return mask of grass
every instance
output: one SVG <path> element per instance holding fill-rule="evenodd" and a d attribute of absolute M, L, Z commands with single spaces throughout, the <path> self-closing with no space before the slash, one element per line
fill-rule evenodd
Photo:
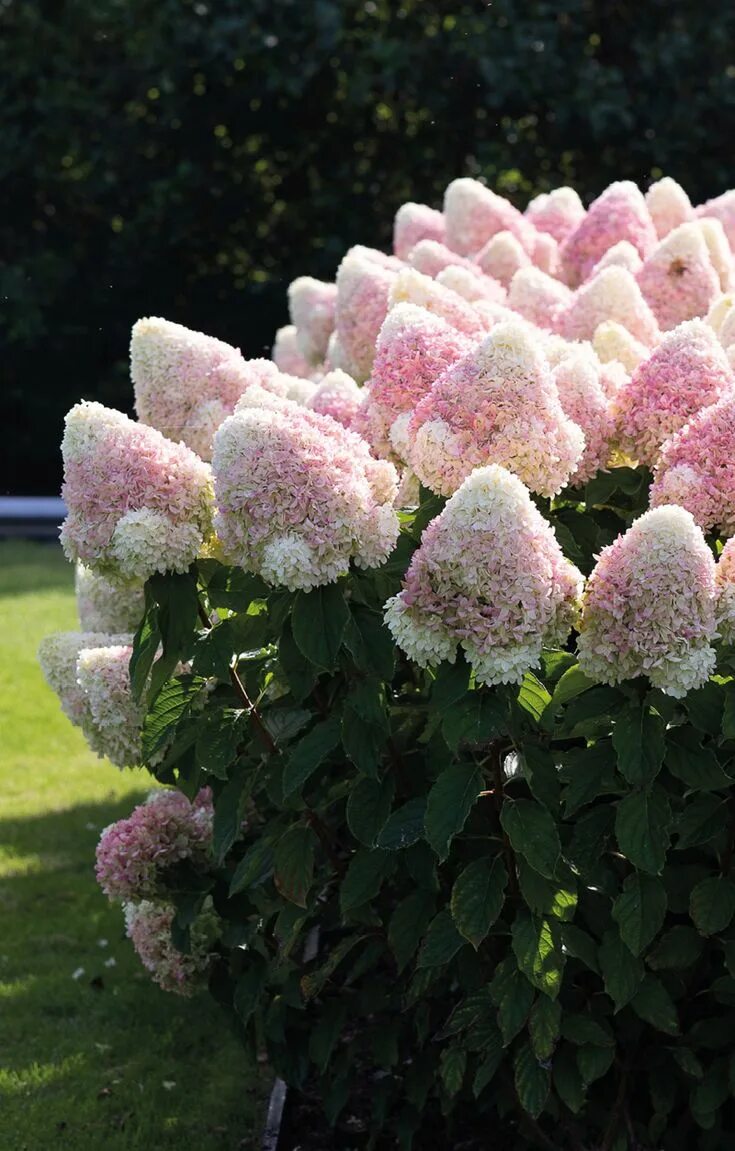
<path fill-rule="evenodd" d="M 94 850 L 101 828 L 130 812 L 151 786 L 147 774 L 121 771 L 93 756 L 42 680 L 34 655 L 39 641 L 48 632 L 76 628 L 71 572 L 55 545 L 0 543 L 0 828 L 0 1147 L 9 1151 L 228 1151 L 257 1147 L 265 1084 L 229 1030 L 226 1018 L 205 994 L 187 1001 L 161 992 L 146 976 L 123 933 L 120 909 L 107 903 L 96 885 L 93 872 Z"/>

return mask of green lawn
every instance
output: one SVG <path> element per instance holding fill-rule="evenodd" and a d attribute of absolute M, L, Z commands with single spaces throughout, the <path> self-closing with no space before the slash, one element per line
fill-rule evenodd
<path fill-rule="evenodd" d="M 101 828 L 130 811 L 151 785 L 145 772 L 123 772 L 91 756 L 81 735 L 63 716 L 55 697 L 44 684 L 34 657 L 38 642 L 47 633 L 76 627 L 71 571 L 54 545 L 0 543 L 0 1044 L 0 1148 L 9 1151 L 162 1151 L 226 1151 L 257 1147 L 265 1085 L 230 1032 L 225 1018 L 206 995 L 187 1001 L 162 992 L 148 980 L 123 933 L 121 911 L 103 898 L 93 875 L 94 850 Z"/>

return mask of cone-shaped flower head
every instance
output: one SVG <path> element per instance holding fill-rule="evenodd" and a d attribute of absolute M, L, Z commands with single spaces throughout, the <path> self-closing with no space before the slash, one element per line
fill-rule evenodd
<path fill-rule="evenodd" d="M 519 239 L 528 252 L 533 252 L 535 229 L 509 201 L 493 192 L 478 181 L 470 178 L 459 178 L 449 184 L 445 192 L 444 215 L 446 230 L 446 242 L 450 248 L 463 255 L 471 255 L 479 251 L 493 235 L 501 231 L 510 231 Z"/>
<path fill-rule="evenodd" d="M 210 469 L 186 445 L 169 441 L 157 430 L 132 421 L 123 414 L 93 402 L 81 402 L 68 412 L 62 447 L 65 476 L 62 492 L 69 514 L 61 529 L 61 541 L 68 559 L 79 560 L 100 573 L 123 582 L 143 581 L 155 572 L 186 571 L 211 530 L 212 495 Z"/>
<path fill-rule="evenodd" d="M 167 869 L 187 859 L 203 868 L 210 861 L 213 823 L 212 795 L 210 788 L 200 790 L 193 802 L 177 790 L 156 790 L 126 818 L 113 823 L 103 830 L 96 851 L 96 875 L 98 883 L 109 899 L 125 902 L 166 896 L 165 878 Z"/>
<path fill-rule="evenodd" d="M 501 304 L 505 302 L 506 292 L 502 285 L 495 280 L 481 272 L 477 266 L 461 266 L 454 264 L 446 267 L 437 274 L 436 279 L 437 283 L 453 291 L 469 302 L 475 302 L 479 300 L 485 300 Z"/>
<path fill-rule="evenodd" d="M 313 368 L 302 353 L 297 328 L 293 325 L 287 325 L 277 329 L 271 354 L 273 362 L 280 371 L 292 375 L 307 378 L 311 375 Z"/>
<path fill-rule="evenodd" d="M 735 644 L 735 538 L 730 538 L 725 545 L 716 567 L 717 610 L 717 626 L 718 632 L 723 642 L 730 645 Z"/>
<path fill-rule="evenodd" d="M 539 232 L 548 233 L 560 244 L 580 225 L 586 214 L 585 209 L 576 191 L 569 187 L 560 187 L 548 193 L 540 194 L 529 202 L 525 214 Z"/>
<path fill-rule="evenodd" d="M 668 234 L 646 261 L 637 276 L 638 283 L 662 330 L 669 331 L 683 321 L 706 315 L 712 303 L 720 294 L 719 276 L 712 264 L 708 247 L 699 221 L 681 225 Z"/>
<path fill-rule="evenodd" d="M 471 350 L 472 342 L 440 317 L 414 304 L 398 304 L 389 313 L 379 333 L 368 396 L 356 422 L 356 430 L 365 437 L 379 455 L 388 456 L 391 451 L 389 432 L 392 424 L 402 414 L 411 412 L 441 374 Z"/>
<path fill-rule="evenodd" d="M 437 379 L 428 395 L 418 405 L 409 425 L 409 464 L 424 485 L 441 494 L 451 495 L 474 468 L 497 462 L 517 474 L 533 491 L 550 496 L 560 490 L 569 480 L 583 454 L 584 440 L 581 430 L 564 415 L 553 379 L 539 342 L 534 339 L 524 321 L 516 320 L 497 325 L 481 344 Z"/>
<path fill-rule="evenodd" d="M 144 613 L 144 592 L 142 582 L 123 585 L 113 583 L 78 562 L 75 573 L 75 587 L 77 610 L 82 631 L 112 634 L 135 633 Z"/>
<path fill-rule="evenodd" d="M 495 234 L 476 255 L 477 263 L 484 273 L 499 281 L 506 289 L 518 270 L 532 265 L 531 259 L 513 233 L 509 231 L 503 231 Z"/>
<path fill-rule="evenodd" d="M 724 322 L 730 315 L 730 313 L 735 312 L 735 293 L 729 291 L 717 298 L 711 306 L 706 318 L 706 322 L 715 332 L 720 339 Z M 730 321 L 733 325 L 733 333 L 735 336 L 735 319 Z"/>
<path fill-rule="evenodd" d="M 636 185 L 627 180 L 610 185 L 591 205 L 586 215 L 574 231 L 567 238 L 562 247 L 561 258 L 568 282 L 573 286 L 583 282 L 608 249 L 622 240 L 627 240 L 636 248 L 642 258 L 646 257 L 656 244 L 657 236 L 644 199 Z"/>
<path fill-rule="evenodd" d="M 594 359 L 582 347 L 572 350 L 552 371 L 563 412 L 583 430 L 585 442 L 584 453 L 572 478 L 574 486 L 584 483 L 609 464 L 614 428 L 614 423 L 606 394 L 600 379 L 600 370 L 595 366 Z"/>
<path fill-rule="evenodd" d="M 595 330 L 593 340 L 594 349 L 602 363 L 608 363 L 615 360 L 621 363 L 628 373 L 632 373 L 641 361 L 648 357 L 650 353 L 649 349 L 635 339 L 623 325 L 615 321 L 604 321 Z"/>
<path fill-rule="evenodd" d="M 560 248 L 556 240 L 546 232 L 538 232 L 535 237 L 532 255 L 533 263 L 536 267 L 550 275 L 557 276 L 560 272 L 561 265 Z"/>
<path fill-rule="evenodd" d="M 735 306 L 731 306 L 724 316 L 720 325 L 719 332 L 719 339 L 722 346 L 727 350 L 735 343 Z"/>
<path fill-rule="evenodd" d="M 288 303 L 291 322 L 296 327 L 300 349 L 308 363 L 316 365 L 323 361 L 326 355 L 329 338 L 334 329 L 337 292 L 337 284 L 321 281 L 305 275 L 293 281 L 288 287 Z"/>
<path fill-rule="evenodd" d="M 207 916 L 200 916 L 190 928 L 188 949 L 186 953 L 179 950 L 172 941 L 172 930 L 175 913 L 174 906 L 144 900 L 138 903 L 124 904 L 126 933 L 143 965 L 162 990 L 186 997 L 205 987 L 207 974 L 214 956 L 212 932 L 208 929 Z"/>
<path fill-rule="evenodd" d="M 664 443 L 655 470 L 655 477 L 650 496 L 652 506 L 675 502 L 686 508 L 705 533 L 715 529 L 722 535 L 735 536 L 735 392 L 731 392 L 716 403 L 698 412 L 679 432 Z"/>
<path fill-rule="evenodd" d="M 87 700 L 78 682 L 76 669 L 80 651 L 87 648 L 95 648 L 108 644 L 116 645 L 130 640 L 129 636 L 111 635 L 107 633 L 74 631 L 55 633 L 44 638 L 39 645 L 38 660 L 45 681 L 58 697 L 63 712 L 75 726 L 81 726 L 90 716 Z"/>
<path fill-rule="evenodd" d="M 560 317 L 571 305 L 573 294 L 564 284 L 534 267 L 526 267 L 519 270 L 512 279 L 508 294 L 508 306 L 526 319 L 542 328 L 552 331 L 556 330 Z"/>
<path fill-rule="evenodd" d="M 268 395 L 269 407 L 250 407 L 246 396 L 240 409 L 220 427 L 215 438 L 213 465 L 217 504 L 216 527 L 224 553 L 235 563 L 262 576 L 267 582 L 297 590 L 328 584 L 347 572 L 351 558 L 363 568 L 382 564 L 395 545 L 399 525 L 393 505 L 397 492 L 397 476 L 392 464 L 372 458 L 365 441 L 330 418 Z"/>
<path fill-rule="evenodd" d="M 646 675 L 652 684 L 671 696 L 680 697 L 704 684 L 715 666 L 715 652 L 711 644 L 715 633 L 715 563 L 701 531 L 687 510 L 669 505 L 647 511 L 613 544 L 603 549 L 586 587 L 578 646 L 579 664 L 589 677 L 610 684 Z"/>
<path fill-rule="evenodd" d="M 675 228 L 693 218 L 694 212 L 690 200 L 683 188 L 675 181 L 669 177 L 664 177 L 651 185 L 645 195 L 645 200 L 658 237 L 662 239 Z"/>
<path fill-rule="evenodd" d="M 607 267 L 616 266 L 624 267 L 634 275 L 640 270 L 643 262 L 636 248 L 628 240 L 621 240 L 606 251 L 590 273 L 588 278 L 592 278 L 600 271 Z"/>
<path fill-rule="evenodd" d="M 479 276 L 480 272 L 476 264 L 453 251 L 444 244 L 434 240 L 425 239 L 420 241 L 411 249 L 406 258 L 408 264 L 425 275 L 434 278 L 446 267 L 457 266 L 465 268 L 472 273 Z"/>
<path fill-rule="evenodd" d="M 720 220 L 715 218 L 701 217 L 698 222 L 708 248 L 710 259 L 719 279 L 721 290 L 726 293 L 733 284 L 733 256 L 725 230 Z"/>
<path fill-rule="evenodd" d="M 393 249 L 396 256 L 405 260 L 412 248 L 422 240 L 434 240 L 444 244 L 445 236 L 444 214 L 423 204 L 408 202 L 399 207 L 394 220 L 393 237 Z"/>
<path fill-rule="evenodd" d="M 421 307 L 444 320 L 458 331 L 474 339 L 479 339 L 488 329 L 474 308 L 461 296 L 412 268 L 405 268 L 394 278 L 390 291 L 390 308 L 402 303 L 410 303 Z"/>
<path fill-rule="evenodd" d="M 710 200 L 696 208 L 696 216 L 718 219 L 723 226 L 731 249 L 735 251 L 735 190 L 728 190 L 720 196 Z"/>
<path fill-rule="evenodd" d="M 563 646 L 576 619 L 583 580 L 578 570 L 565 559 L 553 531 L 535 507 L 523 483 L 500 466 L 490 466 L 474 470 L 423 533 L 422 541 L 410 564 L 401 592 L 386 604 L 385 619 L 398 644 L 420 667 L 455 659 L 458 645 L 463 649 L 479 682 L 491 684 L 519 682 L 527 670 L 538 664 L 543 646 Z"/>
<path fill-rule="evenodd" d="M 331 351 L 332 367 L 340 367 L 360 383 L 368 378 L 372 365 L 377 336 L 388 309 L 390 289 L 396 275 L 393 267 L 379 260 L 371 250 L 357 246 L 348 251 L 337 270 L 336 333 L 339 350 L 338 362 Z"/>
<path fill-rule="evenodd" d="M 559 321 L 560 332 L 568 339 L 591 340 L 600 323 L 610 320 L 620 323 L 638 340 L 648 346 L 655 344 L 659 337 L 658 325 L 652 312 L 643 297 L 635 279 L 624 267 L 612 266 L 602 270 L 577 290 L 569 307 Z"/>
<path fill-rule="evenodd" d="M 662 444 L 700 410 L 733 392 L 733 372 L 711 328 L 703 320 L 690 320 L 666 335 L 658 347 L 635 370 L 628 383 L 619 390 L 613 402 L 620 445 L 624 452 L 641 463 L 651 466 L 655 463 Z"/>
<path fill-rule="evenodd" d="M 347 428 L 351 428 L 365 398 L 365 393 L 348 374 L 338 368 L 324 375 L 305 406 L 311 410 L 331 417 Z"/>

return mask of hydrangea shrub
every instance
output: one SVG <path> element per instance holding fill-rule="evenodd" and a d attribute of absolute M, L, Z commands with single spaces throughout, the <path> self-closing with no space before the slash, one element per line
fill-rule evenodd
<path fill-rule="evenodd" d="M 162 320 L 140 321 L 133 333 L 133 370 L 140 424 L 92 403 L 71 410 L 65 440 L 68 557 L 79 562 L 80 631 L 48 638 L 39 653 L 47 680 L 94 748 L 121 766 L 145 766 L 164 788 L 101 836 L 96 867 L 103 892 L 123 905 L 127 931 L 145 966 L 163 988 L 187 994 L 206 981 L 245 1039 L 264 1047 L 277 1074 L 318 1096 L 330 1122 L 368 1095 L 370 1112 L 358 1114 L 370 1146 L 454 1146 L 490 1131 L 508 1151 L 568 1147 L 575 1151 L 720 1151 L 735 1135 L 735 909 L 733 784 L 735 769 L 735 484 L 732 480 L 735 326 L 727 196 L 697 208 L 670 179 L 642 194 L 632 183 L 613 184 L 587 210 L 568 187 L 535 199 L 523 214 L 475 179 L 450 184 L 443 209 L 407 203 L 396 214 L 394 255 L 353 247 L 331 285 L 303 277 L 289 291 L 292 324 L 277 335 L 273 365 Z"/>

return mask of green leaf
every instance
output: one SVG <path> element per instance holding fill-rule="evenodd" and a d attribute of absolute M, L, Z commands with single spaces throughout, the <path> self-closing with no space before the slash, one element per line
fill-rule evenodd
<path fill-rule="evenodd" d="M 592 745 L 582 748 L 574 748 L 562 753 L 562 766 L 559 774 L 562 782 L 566 784 L 563 795 L 564 811 L 567 818 L 573 815 L 582 807 L 591 802 L 602 794 L 610 794 L 619 789 L 615 771 L 616 759 L 611 740 L 603 739 Z"/>
<path fill-rule="evenodd" d="M 547 878 L 553 878 L 561 854 L 561 849 L 557 829 L 553 819 L 547 810 L 535 801 L 526 799 L 512 800 L 505 798 L 501 812 L 501 823 L 515 852 L 523 856 L 532 868 Z"/>
<path fill-rule="evenodd" d="M 417 890 L 400 902 L 393 913 L 388 928 L 388 942 L 395 956 L 399 973 L 403 970 L 416 951 L 423 936 L 434 915 L 435 901 L 433 894 L 425 890 Z"/>
<path fill-rule="evenodd" d="M 167 743 L 173 736 L 177 726 L 188 714 L 193 703 L 198 697 L 205 683 L 201 677 L 185 675 L 169 680 L 160 691 L 144 719 L 142 734 L 142 755 L 144 762 L 149 762 Z"/>
<path fill-rule="evenodd" d="M 680 970 L 688 968 L 699 958 L 703 946 L 702 939 L 694 929 L 684 925 L 676 925 L 664 933 L 653 950 L 647 957 L 647 963 L 653 970 Z"/>
<path fill-rule="evenodd" d="M 538 724 L 551 700 L 551 696 L 543 684 L 532 672 L 528 671 L 524 675 L 517 698 L 518 705 Z"/>
<path fill-rule="evenodd" d="M 453 1098 L 461 1089 L 466 1069 L 467 1059 L 466 1051 L 458 1047 L 450 1047 L 441 1052 L 439 1073 L 441 1080 L 448 1095 Z"/>
<path fill-rule="evenodd" d="M 518 857 L 517 864 L 519 886 L 524 900 L 531 911 L 540 916 L 552 916 L 563 921 L 570 921 L 574 916 L 577 904 L 577 883 L 573 872 L 562 861 L 557 867 L 556 878 L 552 880 L 546 879 L 531 868 L 522 857 Z"/>
<path fill-rule="evenodd" d="M 618 805 L 615 824 L 616 836 L 620 850 L 636 868 L 654 875 L 660 874 L 664 867 L 673 822 L 671 810 L 666 792 L 655 784 L 649 791 L 635 793 L 625 797 Z"/>
<path fill-rule="evenodd" d="M 554 1000 L 542 995 L 535 1003 L 531 1011 L 528 1023 L 529 1035 L 532 1048 L 535 1055 L 539 1060 L 547 1060 L 551 1058 L 559 1037 L 562 1011 L 558 1000 Z"/>
<path fill-rule="evenodd" d="M 228 769 L 236 757 L 238 745 L 246 731 L 246 719 L 244 711 L 240 709 L 225 708 L 220 711 L 212 711 L 201 729 L 196 744 L 196 755 L 202 769 L 220 779 L 226 780 L 228 776 Z"/>
<path fill-rule="evenodd" d="M 434 1038 L 439 1041 L 493 1021 L 493 1001 L 488 987 L 484 986 L 477 991 L 472 992 L 453 1009 L 448 1020 Z"/>
<path fill-rule="evenodd" d="M 441 861 L 447 858 L 452 838 L 462 830 L 470 811 L 483 787 L 482 775 L 476 765 L 471 763 L 460 763 L 450 767 L 441 773 L 429 792 L 425 818 L 425 837 Z"/>
<path fill-rule="evenodd" d="M 616 718 L 612 739 L 617 756 L 618 769 L 627 781 L 634 786 L 642 786 L 652 783 L 658 774 L 663 763 L 665 747 L 663 721 L 647 708 L 637 703 L 630 703 Z"/>
<path fill-rule="evenodd" d="M 150 590 L 146 584 L 145 594 L 146 610 L 135 634 L 129 666 L 129 673 L 133 698 L 138 701 L 142 698 L 161 639 L 158 623 L 158 610 Z"/>
<path fill-rule="evenodd" d="M 731 787 L 733 781 L 725 772 L 720 765 L 716 755 L 711 749 L 702 747 L 699 736 L 690 728 L 670 733 L 667 740 L 666 753 L 666 765 L 669 771 L 684 783 L 690 790 L 708 791 Z"/>
<path fill-rule="evenodd" d="M 443 714 L 442 733 L 444 739 L 451 750 L 456 752 L 462 743 L 473 745 L 484 744 L 498 736 L 504 729 L 507 722 L 504 703 L 497 694 L 486 691 L 471 691 L 445 711 L 441 709 Z M 467 674 L 466 664 L 462 670 Z"/>
<path fill-rule="evenodd" d="M 408 848 L 417 842 L 423 836 L 426 810 L 426 800 L 422 797 L 417 797 L 408 801 L 390 815 L 383 827 L 377 839 L 378 846 L 389 851 L 396 851 Z"/>
<path fill-rule="evenodd" d="M 417 968 L 426 968 L 445 965 L 449 962 L 465 943 L 455 926 L 449 910 L 443 910 L 434 918 L 429 926 L 421 946 L 417 961 Z"/>
<path fill-rule="evenodd" d="M 606 851 L 613 832 L 614 812 L 610 805 L 605 804 L 592 808 L 576 819 L 571 840 L 565 852 L 566 856 L 583 876 L 596 872 L 601 859 Z"/>
<path fill-rule="evenodd" d="M 463 700 L 468 691 L 470 670 L 463 657 L 459 657 L 455 663 L 442 662 L 438 667 L 431 691 L 431 701 L 436 710 L 443 712 L 447 711 Z M 478 700 L 483 698 L 483 693 L 477 693 Z"/>
<path fill-rule="evenodd" d="M 735 740 L 735 681 L 726 685 L 724 693 L 724 705 L 722 713 L 722 734 L 725 740 Z"/>
<path fill-rule="evenodd" d="M 316 724 L 291 750 L 283 775 L 283 791 L 285 798 L 299 790 L 331 752 L 339 745 L 341 733 L 341 718 L 338 712 L 334 712 L 326 719 Z"/>
<path fill-rule="evenodd" d="M 327 1001 L 321 1009 L 317 1024 L 310 1033 L 308 1046 L 309 1056 L 321 1074 L 325 1072 L 345 1021 L 347 1008 L 343 1001 L 333 999 Z"/>
<path fill-rule="evenodd" d="M 691 893 L 689 913 L 693 922 L 702 935 L 709 936 L 724 930 L 728 927 L 735 913 L 735 885 L 729 879 L 722 877 L 711 877 L 703 880 L 695 886 Z"/>
<path fill-rule="evenodd" d="M 685 698 L 683 703 L 693 727 L 713 736 L 719 736 L 723 718 L 723 711 L 725 695 L 722 686 L 709 680 L 702 688 L 689 692 Z"/>
<path fill-rule="evenodd" d="M 318 675 L 316 670 L 311 662 L 307 660 L 295 642 L 290 622 L 288 620 L 282 630 L 279 642 L 278 653 L 278 658 L 289 685 L 293 698 L 300 703 L 310 695 L 317 681 Z"/>
<path fill-rule="evenodd" d="M 352 910 L 368 902 L 378 894 L 383 882 L 393 867 L 393 861 L 389 853 L 378 849 L 360 848 L 352 858 L 340 887 L 340 907 L 343 916 Z"/>
<path fill-rule="evenodd" d="M 207 583 L 207 597 L 212 608 L 223 608 L 228 610 L 246 613 L 253 600 L 265 598 L 270 590 L 259 576 L 246 572 L 240 568 L 218 565 Z"/>
<path fill-rule="evenodd" d="M 274 861 L 272 846 L 266 841 L 262 839 L 252 844 L 239 862 L 230 882 L 229 895 L 233 896 L 239 892 L 264 882 L 273 871 Z"/>
<path fill-rule="evenodd" d="M 631 1006 L 638 1016 L 652 1026 L 668 1034 L 675 1035 L 679 1034 L 679 1023 L 676 1009 L 673 1001 L 661 982 L 656 976 L 647 973 L 641 986 L 631 1001 Z"/>
<path fill-rule="evenodd" d="M 675 830 L 678 835 L 676 850 L 685 850 L 691 847 L 711 842 L 725 831 L 728 815 L 726 802 L 723 797 L 702 793 L 687 801 L 675 824 Z"/>
<path fill-rule="evenodd" d="M 667 903 L 666 891 L 661 881 L 645 874 L 635 873 L 626 878 L 622 892 L 613 903 L 612 916 L 618 925 L 620 936 L 634 955 L 640 955 L 651 942 L 661 928 L 666 913 Z"/>
<path fill-rule="evenodd" d="M 326 962 L 312 972 L 302 977 L 300 985 L 304 996 L 308 1001 L 319 994 L 325 985 L 349 953 L 358 945 L 365 941 L 365 936 L 353 933 L 347 936 L 329 950 Z"/>
<path fill-rule="evenodd" d="M 577 959 L 596 974 L 600 973 L 596 943 L 589 934 L 574 924 L 564 923 L 561 927 L 561 932 L 564 945 L 567 954 Z"/>
<path fill-rule="evenodd" d="M 576 1114 L 583 1108 L 585 1099 L 585 1088 L 576 1061 L 576 1054 L 570 1048 L 565 1048 L 556 1054 L 553 1064 L 553 1079 L 554 1087 L 559 1097 L 567 1108 Z"/>
<path fill-rule="evenodd" d="M 519 1033 L 526 1023 L 534 998 L 534 992 L 532 986 L 521 972 L 515 971 L 508 983 L 498 1006 L 498 1022 L 503 1040 L 503 1045 L 507 1047 Z"/>
<path fill-rule="evenodd" d="M 252 955 L 248 968 L 238 979 L 235 989 L 233 1002 L 235 1010 L 241 1022 L 246 1024 L 254 1012 L 266 981 L 267 967 L 264 960 L 256 955 Z"/>
<path fill-rule="evenodd" d="M 223 681 L 228 681 L 234 653 L 233 636 L 228 619 L 213 627 L 203 635 L 198 638 L 194 647 L 193 666 L 196 673 L 208 677 L 215 677 Z"/>
<path fill-rule="evenodd" d="M 504 1054 L 500 1034 L 498 1033 L 494 1040 L 487 1044 L 483 1051 L 484 1057 L 476 1072 L 473 1083 L 473 1094 L 476 1100 L 486 1087 L 490 1084 L 503 1060 Z"/>
<path fill-rule="evenodd" d="M 548 808 L 554 813 L 558 812 L 560 791 L 559 774 L 556 767 L 552 753 L 537 744 L 525 742 L 521 750 L 521 759 L 524 777 L 534 798 Z"/>
<path fill-rule="evenodd" d="M 341 585 L 328 584 L 307 592 L 298 592 L 292 608 L 291 623 L 294 641 L 304 657 L 318 669 L 329 672 L 335 670 L 343 636 L 350 616 Z"/>
<path fill-rule="evenodd" d="M 385 732 L 359 715 L 352 708 L 345 706 L 341 729 L 341 741 L 346 754 L 358 770 L 364 775 L 370 778 L 377 778 L 386 741 Z"/>
<path fill-rule="evenodd" d="M 350 608 L 357 635 L 348 627 L 345 633 L 344 642 L 360 670 L 385 682 L 390 682 L 393 678 L 395 659 L 395 643 L 381 613 L 353 603 Z"/>
<path fill-rule="evenodd" d="M 642 961 L 633 955 L 620 937 L 617 930 L 608 930 L 604 935 L 598 950 L 599 961 L 606 992 L 614 1002 L 616 1012 L 629 1003 L 637 992 L 645 974 Z"/>
<path fill-rule="evenodd" d="M 496 855 L 494 859 L 483 857 L 473 861 L 460 874 L 454 883 L 451 899 L 451 909 L 455 923 L 461 934 L 477 949 L 500 914 L 503 906 L 508 878 L 503 859 Z"/>
<path fill-rule="evenodd" d="M 196 579 L 192 570 L 184 573 L 155 573 L 148 581 L 148 586 L 158 606 L 158 627 L 161 635 L 163 655 L 179 661 L 191 652 L 198 623 L 199 605 Z"/>
<path fill-rule="evenodd" d="M 286 704 L 285 706 L 277 706 L 269 707 L 265 713 L 261 713 L 262 722 L 276 744 L 281 748 L 296 737 L 314 718 L 312 712 Z"/>
<path fill-rule="evenodd" d="M 240 834 L 242 828 L 245 806 L 250 793 L 254 770 L 241 763 L 234 770 L 231 778 L 224 786 L 217 797 L 214 810 L 213 831 L 213 853 L 218 864 L 222 863 L 230 848 Z"/>
<path fill-rule="evenodd" d="M 313 879 L 316 837 L 310 827 L 297 825 L 290 828 L 279 840 L 275 847 L 274 860 L 274 881 L 277 889 L 283 897 L 301 907 L 307 907 L 306 898 Z"/>
<path fill-rule="evenodd" d="M 599 1047 L 592 1045 L 582 1045 L 577 1050 L 577 1064 L 583 1085 L 585 1090 L 595 1081 L 602 1078 L 610 1068 L 614 1060 L 615 1054 L 614 1048 L 609 1046 Z"/>
<path fill-rule="evenodd" d="M 544 1108 L 550 1090 L 550 1075 L 548 1069 L 541 1066 L 529 1044 L 525 1043 L 517 1050 L 514 1061 L 514 1082 L 519 1102 L 525 1111 L 535 1119 L 540 1115 Z"/>
<path fill-rule="evenodd" d="M 700 1061 L 693 1051 L 689 1048 L 681 1046 L 672 1046 L 667 1049 L 684 1073 L 696 1079 L 701 1079 L 704 1075 L 704 1069 Z"/>
<path fill-rule="evenodd" d="M 596 683 L 581 670 L 578 664 L 575 664 L 564 672 L 555 687 L 551 700 L 551 711 L 555 714 L 569 701 L 586 691 Z"/>
<path fill-rule="evenodd" d="M 602 1047 L 615 1045 L 615 1041 L 611 1031 L 592 1015 L 580 1013 L 565 1013 L 561 1026 L 561 1033 L 563 1038 L 578 1046 L 587 1045 Z"/>
<path fill-rule="evenodd" d="M 512 927 L 512 946 L 519 968 L 532 985 L 551 998 L 557 998 L 561 987 L 565 963 L 565 958 L 560 937 L 552 921 L 538 918 L 522 908 L 518 911 Z"/>
<path fill-rule="evenodd" d="M 394 776 L 387 774 L 382 780 L 360 779 L 350 793 L 346 808 L 347 823 L 354 837 L 365 846 L 373 847 L 390 814 L 395 790 Z"/>

